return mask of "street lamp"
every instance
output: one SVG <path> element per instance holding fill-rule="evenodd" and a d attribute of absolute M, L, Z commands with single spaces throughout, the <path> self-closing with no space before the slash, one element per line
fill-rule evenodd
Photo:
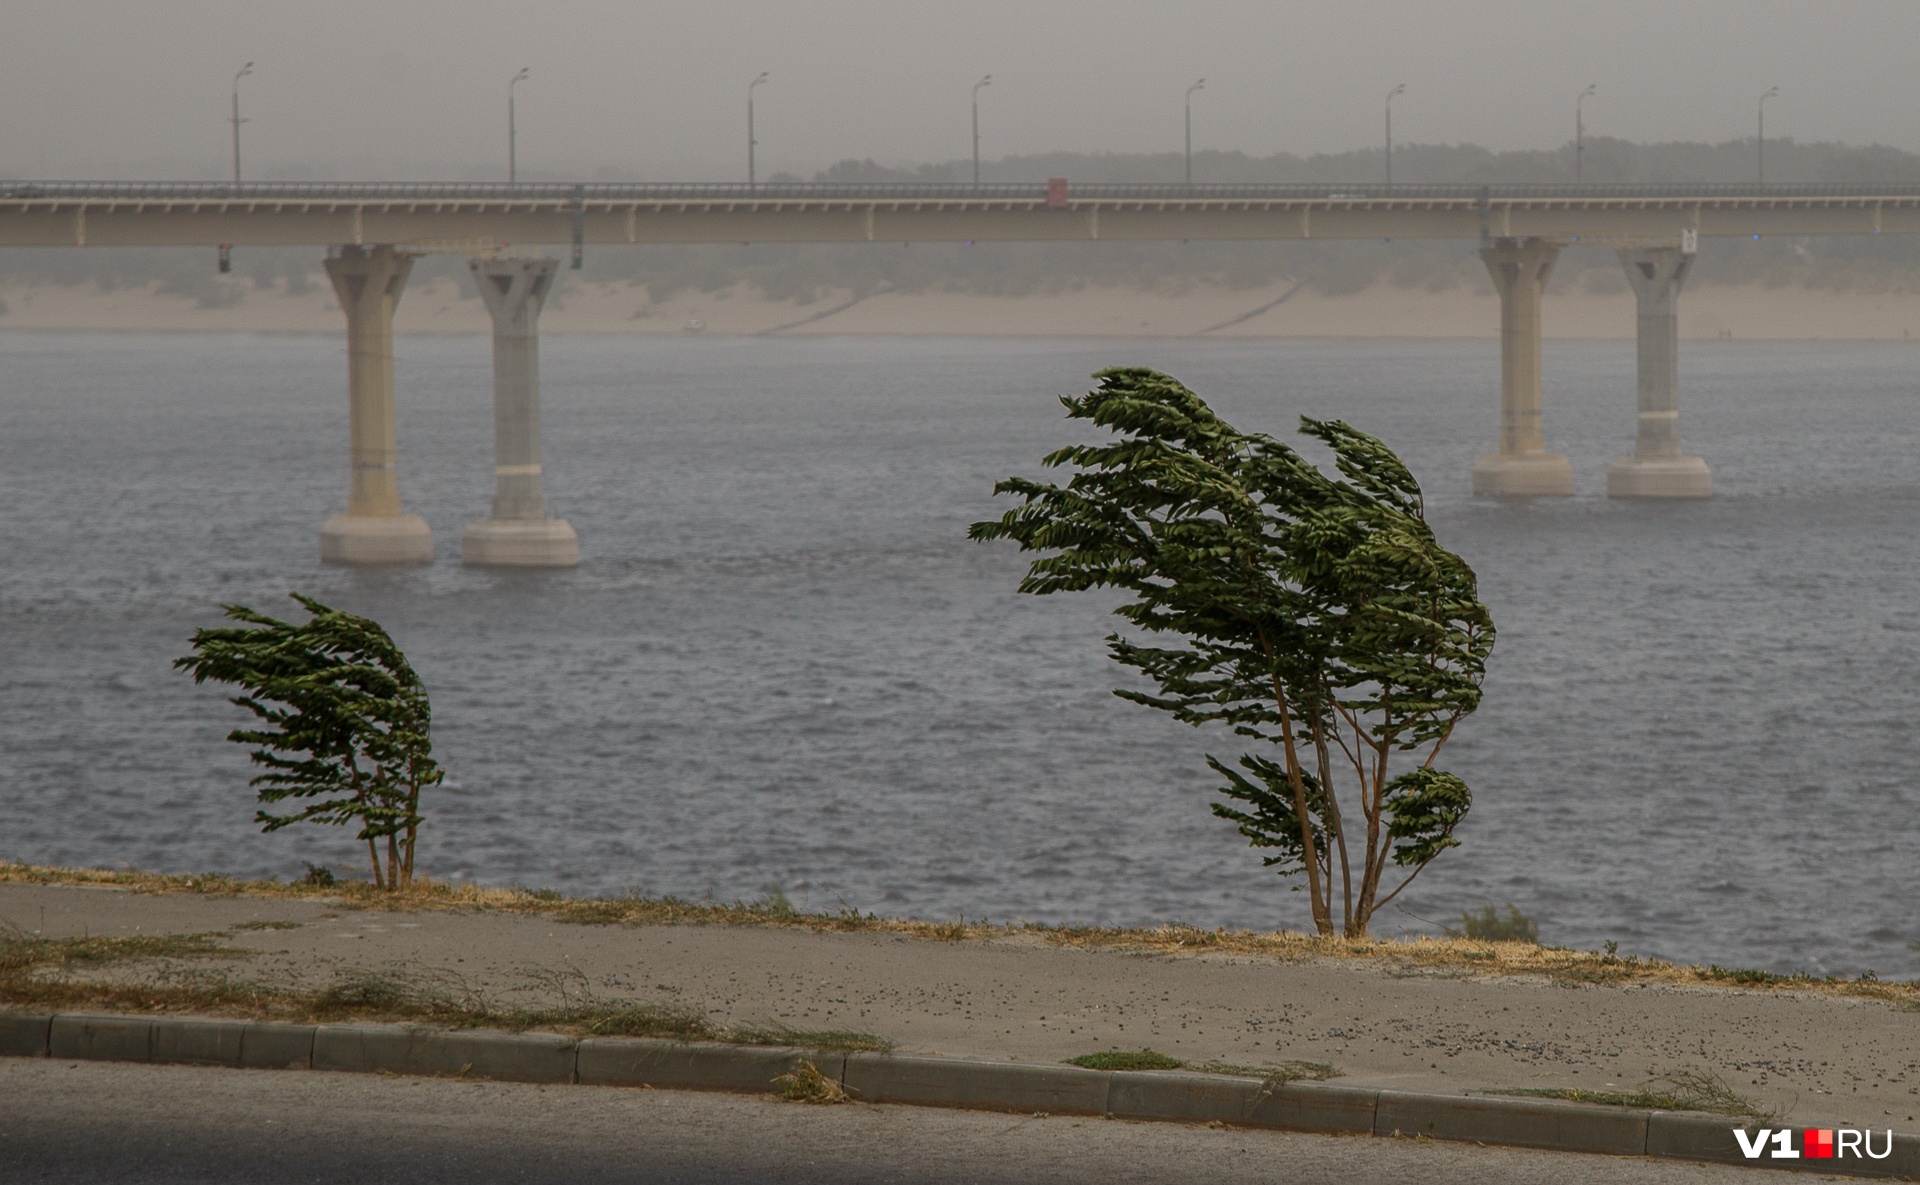
<path fill-rule="evenodd" d="M 1757 153 L 1757 182 L 1764 184 L 1764 153 L 1765 135 L 1764 112 L 1767 99 L 1778 96 L 1779 92 L 1778 86 L 1774 86 L 1760 96 L 1758 104 Z"/>
<path fill-rule="evenodd" d="M 517 137 L 514 88 L 519 82 L 528 79 L 531 70 L 523 66 L 511 79 L 509 85 L 508 119 L 509 141 L 509 184 L 517 184 Z"/>
<path fill-rule="evenodd" d="M 242 175 L 241 168 L 240 126 L 244 121 L 240 115 L 238 86 L 240 79 L 251 74 L 254 62 L 249 61 L 234 77 L 232 87 L 232 112 L 231 116 L 233 151 L 233 171 L 234 183 L 237 188 L 240 184 Z"/>
<path fill-rule="evenodd" d="M 1391 115 L 1393 98 L 1405 92 L 1407 86 L 1402 82 L 1387 94 L 1385 104 L 1385 182 L 1390 187 L 1392 183 L 1392 148 L 1393 144 Z"/>
<path fill-rule="evenodd" d="M 972 175 L 973 183 L 976 187 L 980 184 L 979 117 L 978 96 L 981 89 L 991 84 L 992 76 L 988 73 L 972 87 L 972 160 L 973 170 Z"/>
<path fill-rule="evenodd" d="M 1576 98 L 1576 183 L 1581 182 L 1583 175 L 1584 131 L 1581 107 L 1586 98 L 1596 93 L 1598 84 L 1591 84 Z"/>
<path fill-rule="evenodd" d="M 747 90 L 747 140 L 749 183 L 750 188 L 756 184 L 755 157 L 755 149 L 756 145 L 754 121 L 754 88 L 768 81 L 770 74 L 764 71 L 749 83 Z"/>
<path fill-rule="evenodd" d="M 1190 86 L 1185 93 L 1185 182 L 1189 186 L 1193 184 L 1191 121 L 1191 101 L 1193 93 L 1204 89 L 1206 79 L 1202 78 Z"/>

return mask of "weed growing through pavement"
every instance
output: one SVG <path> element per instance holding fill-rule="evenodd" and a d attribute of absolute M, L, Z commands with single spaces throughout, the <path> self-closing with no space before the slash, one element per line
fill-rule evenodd
<path fill-rule="evenodd" d="M 213 933 L 121 936 L 82 936 L 62 938 L 48 938 L 32 934 L 10 924 L 0 923 L 0 980 L 46 968 L 104 965 L 135 960 L 208 957 L 223 958 L 245 957 L 249 952 L 219 945 L 221 935 Z"/>
<path fill-rule="evenodd" d="M 1164 1053 L 1148 1048 L 1135 1051 L 1100 1051 L 1066 1059 L 1063 1063 L 1094 1070 L 1127 1072 L 1181 1069 L 1185 1063 Z"/>
<path fill-rule="evenodd" d="M 776 1094 L 789 1101 L 819 1105 L 843 1104 L 852 1101 L 840 1084 L 822 1073 L 812 1061 L 802 1061 L 794 1071 L 774 1079 Z"/>
<path fill-rule="evenodd" d="M 48 939 L 10 927 L 0 930 L 0 1005 L 61 1009 L 95 1008 L 138 1013 L 236 1014 L 252 1018 L 320 1022 L 347 1020 L 413 1021 L 451 1028 L 539 1029 L 589 1036 L 618 1036 L 751 1045 L 775 1045 L 831 1051 L 891 1052 L 895 1044 L 886 1038 L 850 1030 L 809 1030 L 778 1026 L 717 1026 L 696 1010 L 597 997 L 578 970 L 523 972 L 532 984 L 559 996 L 558 1006 L 519 1006 L 497 1003 L 466 979 L 449 972 L 346 970 L 318 990 L 267 985 L 212 972 L 163 967 L 142 980 L 73 978 L 69 973 L 101 970 L 111 965 L 185 959 L 249 957 L 253 952 L 221 945 L 222 935 L 210 933 L 122 937 L 94 936 Z"/>
<path fill-rule="evenodd" d="M 1303 1080 L 1323 1081 L 1341 1075 L 1331 1064 L 1305 1061 L 1292 1061 L 1256 1066 L 1220 1062 L 1190 1063 L 1153 1049 L 1144 1048 L 1137 1051 L 1099 1051 L 1064 1060 L 1064 1064 L 1102 1071 L 1129 1072 L 1164 1070 L 1187 1070 L 1191 1072 L 1260 1079 L 1269 1091 L 1287 1082 Z"/>
<path fill-rule="evenodd" d="M 1536 1088 L 1518 1088 L 1487 1092 L 1500 1095 L 1548 1098 L 1587 1103 L 1646 1109 L 1711 1112 L 1766 1123 L 1776 1120 L 1780 1115 L 1739 1094 L 1720 1077 L 1707 1071 L 1683 1070 L 1651 1079 L 1637 1091 Z"/>

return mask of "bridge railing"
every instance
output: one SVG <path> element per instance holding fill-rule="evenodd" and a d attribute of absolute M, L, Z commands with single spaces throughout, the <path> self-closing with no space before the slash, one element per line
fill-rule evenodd
<path fill-rule="evenodd" d="M 1046 202 L 1048 183 L 842 182 L 747 183 L 385 182 L 250 182 L 242 184 L 178 181 L 0 181 L 0 200 L 288 202 L 536 202 L 541 203 L 823 201 L 983 201 Z M 1140 201 L 1313 201 L 1480 200 L 1499 201 L 1847 198 L 1920 196 L 1920 183 L 1723 183 L 1719 182 L 1570 184 L 1372 183 L 1353 182 L 1200 184 L 1070 183 L 1069 200 Z"/>

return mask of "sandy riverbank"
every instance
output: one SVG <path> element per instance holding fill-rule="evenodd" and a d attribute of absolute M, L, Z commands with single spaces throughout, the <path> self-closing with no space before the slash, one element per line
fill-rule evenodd
<path fill-rule="evenodd" d="M 783 335 L 1180 336 L 1330 338 L 1489 338 L 1497 334 L 1498 310 L 1490 288 L 1459 286 L 1438 292 L 1381 285 L 1351 295 L 1327 296 L 1287 283 L 1261 290 L 1198 285 L 1154 290 L 1088 288 L 1054 294 L 1011 297 L 941 292 L 881 292 L 850 305 L 850 293 L 828 293 L 807 304 L 771 300 L 746 284 L 710 293 L 685 291 L 657 303 L 638 285 L 573 281 L 569 276 L 542 319 L 548 333 L 682 334 L 693 320 L 709 335 L 758 334 L 778 329 Z M 341 315 L 331 291 L 317 283 L 296 294 L 283 285 L 264 290 L 240 280 L 226 282 L 233 303 L 209 308 L 191 296 L 163 294 L 151 286 L 105 290 L 89 284 L 0 287 L 0 328 L 50 330 L 340 332 Z M 1843 293 L 1801 288 L 1702 286 L 1688 290 L 1681 303 L 1681 333 L 1688 339 L 1786 340 L 1914 340 L 1920 333 L 1920 293 Z M 1543 312 L 1547 337 L 1624 340 L 1635 332 L 1632 296 L 1581 291 L 1548 296 Z M 490 327 L 482 305 L 449 278 L 410 286 L 396 314 L 400 333 L 485 333 Z M 1213 329 L 1290 293 L 1288 299 L 1239 323 Z"/>
<path fill-rule="evenodd" d="M 1277 958 L 1244 954 L 1187 954 L 1065 947 L 1035 935 L 944 941 L 883 930 L 839 933 L 775 926 L 568 924 L 551 916 L 439 909 L 398 912 L 356 909 L 345 899 L 139 893 L 116 888 L 0 883 L 0 922 L 43 937 L 221 932 L 248 957 L 226 969 L 236 979 L 282 987 L 316 989 L 354 972 L 401 973 L 526 1006 L 551 1006 L 560 990 L 699 1012 L 714 1024 L 857 1030 L 891 1039 L 906 1051 L 1051 1062 L 1089 1052 L 1149 1046 L 1189 1061 L 1259 1064 L 1293 1060 L 1331 1063 L 1352 1083 L 1424 1089 L 1631 1088 L 1676 1071 L 1709 1071 L 1748 1097 L 1797 1121 L 1910 1128 L 1920 1114 L 1920 1026 L 1894 1002 L 1810 992 L 1686 986 L 1651 981 L 1582 985 L 1385 958 Z"/>

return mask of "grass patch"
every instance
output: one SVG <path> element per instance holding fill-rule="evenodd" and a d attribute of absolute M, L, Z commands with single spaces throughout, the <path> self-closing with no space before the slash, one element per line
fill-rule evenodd
<path fill-rule="evenodd" d="M 1064 1060 L 1064 1064 L 1095 1070 L 1125 1072 L 1183 1069 L 1185 1062 L 1149 1048 L 1136 1051 L 1101 1051 L 1082 1055 Z"/>
<path fill-rule="evenodd" d="M 877 1035 L 848 1030 L 805 1030 L 779 1026 L 717 1026 L 696 1010 L 595 997 L 578 971 L 533 975 L 534 982 L 561 995 L 558 1006 L 528 1007 L 500 1004 L 456 975 L 355 970 L 340 972 L 325 988 L 306 990 L 270 986 L 210 973 L 168 973 L 153 982 L 121 982 L 62 977 L 64 972 L 99 968 L 118 961 L 195 957 L 243 957 L 249 953 L 215 945 L 218 935 L 203 934 L 122 938 L 43 939 L 0 931 L 0 1005 L 56 1009 L 90 1009 L 147 1014 L 211 1014 L 318 1023 L 345 1021 L 415 1022 L 456 1029 L 543 1030 L 586 1036 L 616 1036 L 749 1045 L 789 1046 L 828 1052 L 891 1052 L 895 1043 Z"/>
<path fill-rule="evenodd" d="M 1328 1063 L 1305 1061 L 1287 1061 L 1275 1064 L 1259 1066 L 1214 1062 L 1187 1067 L 1197 1072 L 1262 1079 L 1269 1089 L 1293 1081 L 1323 1081 L 1342 1076 L 1340 1071 Z"/>
<path fill-rule="evenodd" d="M 252 953 L 219 945 L 221 936 L 213 933 L 127 936 L 82 936 L 63 938 L 44 938 L 13 927 L 0 927 L 0 980 L 49 968 L 98 967 L 114 963 L 154 959 L 213 958 L 245 958 Z"/>
<path fill-rule="evenodd" d="M 1510 941 L 1539 944 L 1539 927 L 1536 921 L 1509 902 L 1503 917 L 1492 904 L 1483 905 L 1479 911 L 1464 911 L 1460 912 L 1461 934 L 1470 940 L 1490 942 Z"/>
<path fill-rule="evenodd" d="M 1099 1051 L 1067 1059 L 1062 1063 L 1096 1070 L 1126 1072 L 1185 1069 L 1191 1072 L 1260 1079 L 1268 1091 L 1291 1081 L 1307 1080 L 1322 1081 L 1340 1076 L 1340 1072 L 1328 1063 L 1293 1061 L 1257 1066 L 1221 1062 L 1189 1063 L 1149 1048 L 1136 1051 Z"/>
<path fill-rule="evenodd" d="M 1605 1090 L 1537 1088 L 1518 1088 L 1486 1092 L 1498 1095 L 1549 1098 L 1576 1102 L 1644 1109 L 1708 1112 L 1770 1123 L 1779 1116 L 1736 1092 L 1719 1076 L 1703 1071 L 1680 1071 L 1673 1074 L 1653 1079 L 1637 1090 Z"/>
<path fill-rule="evenodd" d="M 823 1052 L 867 1052 L 890 1053 L 895 1047 L 894 1041 L 863 1032 L 846 1030 L 811 1030 L 795 1029 L 784 1026 L 737 1026 L 719 1030 L 724 1036 L 718 1039 L 737 1044 L 806 1048 Z"/>
<path fill-rule="evenodd" d="M 840 1083 L 822 1073 L 812 1061 L 803 1061 L 794 1072 L 777 1077 L 774 1081 L 776 1092 L 780 1097 L 789 1101 L 817 1105 L 843 1104 L 851 1101 Z"/>
<path fill-rule="evenodd" d="M 1794 976 L 1748 968 L 1723 968 L 1717 965 L 1710 965 L 1700 974 L 1711 980 L 1734 983 L 1745 986 L 1771 986 L 1794 982 Z"/>
<path fill-rule="evenodd" d="M 0 883 L 113 885 L 135 892 L 257 896 L 323 901 L 335 908 L 398 911 L 447 910 L 545 916 L 561 922 L 588 925 L 711 925 L 789 927 L 818 932 L 881 932 L 938 941 L 1035 940 L 1062 947 L 1113 949 L 1168 956 L 1196 953 L 1225 953 L 1288 960 L 1324 959 L 1369 961 L 1400 971 L 1533 976 L 1572 985 L 1638 982 L 1804 991 L 1920 1005 L 1920 984 L 1679 965 L 1659 960 L 1541 945 L 1521 940 L 1475 940 L 1470 938 L 1356 939 L 1172 925 L 1132 929 L 1070 925 L 1014 924 L 886 918 L 850 908 L 830 913 L 800 911 L 777 890 L 751 902 L 718 903 L 631 894 L 585 899 L 568 898 L 551 889 L 505 889 L 447 885 L 422 878 L 406 891 L 390 892 L 364 881 L 339 879 L 335 883 L 244 881 L 216 874 L 180 876 L 125 870 L 78 870 L 0 862 Z M 1516 919 L 1502 914 L 1493 920 L 1509 927 Z"/>

